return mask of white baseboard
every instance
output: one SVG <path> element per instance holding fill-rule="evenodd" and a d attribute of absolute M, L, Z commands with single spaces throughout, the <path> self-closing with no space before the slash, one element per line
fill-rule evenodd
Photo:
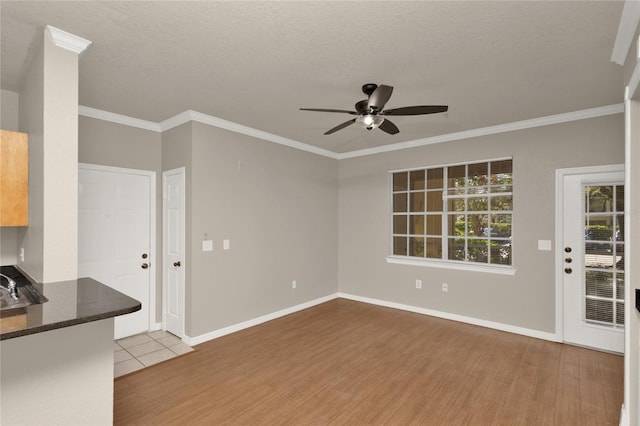
<path fill-rule="evenodd" d="M 365 297 L 339 292 L 268 314 L 249 320 L 194 337 L 185 336 L 182 341 L 190 346 L 196 345 L 269 321 L 318 305 L 337 298 L 341 298 L 381 306 L 412 312 L 489 328 L 540 339 L 557 342 L 562 341 L 557 334 L 540 331 L 471 317 L 439 311 L 372 298 Z"/>
<path fill-rule="evenodd" d="M 628 417 L 629 415 L 624 404 L 622 404 L 621 409 L 619 424 L 621 426 L 630 426 L 630 421 Z"/>
<path fill-rule="evenodd" d="M 149 329 L 149 331 L 154 331 L 161 330 L 162 328 L 162 323 L 160 322 L 156 322 L 158 323 L 151 323 Z"/>
<path fill-rule="evenodd" d="M 376 299 L 348 294 L 339 292 L 338 297 L 370 304 L 393 308 L 455 321 L 471 324 L 498 330 L 556 342 L 561 342 L 559 336 L 554 333 L 549 333 L 531 329 L 495 322 L 489 321 L 471 317 L 439 311 L 408 305 Z"/>
<path fill-rule="evenodd" d="M 338 293 L 334 293 L 317 299 L 287 308 L 246 321 L 220 329 L 201 335 L 193 337 L 185 336 L 182 341 L 191 346 L 197 345 L 241 330 L 261 324 L 265 322 L 273 320 L 326 302 L 338 298 Z"/>

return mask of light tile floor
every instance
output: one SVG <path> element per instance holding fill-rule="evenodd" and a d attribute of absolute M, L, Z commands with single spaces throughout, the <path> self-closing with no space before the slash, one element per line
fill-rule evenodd
<path fill-rule="evenodd" d="M 118 377 L 146 367 L 192 351 L 194 349 L 183 343 L 181 339 L 165 331 L 160 330 L 132 336 L 118 340 L 114 342 L 114 377 Z"/>

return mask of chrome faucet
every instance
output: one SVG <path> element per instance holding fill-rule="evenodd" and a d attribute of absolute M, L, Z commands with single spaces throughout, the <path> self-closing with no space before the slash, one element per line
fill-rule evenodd
<path fill-rule="evenodd" d="M 1 288 L 8 291 L 11 298 L 15 300 L 19 299 L 17 284 L 13 279 L 5 275 L 0 273 L 0 277 L 1 277 L 5 278 L 8 282 L 8 286 L 6 287 L 0 285 L 0 289 Z"/>

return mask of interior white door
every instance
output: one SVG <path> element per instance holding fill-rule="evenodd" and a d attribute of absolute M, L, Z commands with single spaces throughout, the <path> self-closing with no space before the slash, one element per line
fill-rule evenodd
<path fill-rule="evenodd" d="M 163 251 L 164 255 L 163 268 L 163 328 L 178 337 L 184 337 L 185 284 L 185 168 L 181 168 L 163 172 Z"/>
<path fill-rule="evenodd" d="M 78 276 L 93 278 L 141 302 L 142 309 L 138 312 L 116 317 L 114 338 L 118 339 L 146 331 L 150 329 L 151 257 L 150 245 L 151 222 L 152 176 L 122 169 L 87 166 L 81 166 L 79 170 L 78 219 Z"/>
<path fill-rule="evenodd" d="M 624 172 L 601 172 L 585 174 L 571 174 L 563 176 L 563 246 L 559 254 L 563 270 L 564 330 L 564 340 L 568 342 L 614 352 L 624 353 Z"/>

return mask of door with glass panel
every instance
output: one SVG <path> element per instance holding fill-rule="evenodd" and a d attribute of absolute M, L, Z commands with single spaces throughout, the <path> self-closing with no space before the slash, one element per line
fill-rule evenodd
<path fill-rule="evenodd" d="M 606 172 L 563 176 L 563 247 L 561 247 L 564 300 L 564 341 L 610 351 L 624 353 L 624 176 L 622 172 Z"/>

